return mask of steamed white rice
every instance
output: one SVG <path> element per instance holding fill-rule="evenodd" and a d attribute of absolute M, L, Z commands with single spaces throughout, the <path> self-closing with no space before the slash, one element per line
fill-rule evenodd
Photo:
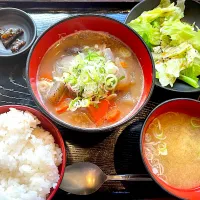
<path fill-rule="evenodd" d="M 57 166 L 61 164 L 62 160 L 62 156 L 61 149 L 54 142 L 54 138 L 50 133 L 39 127 L 40 121 L 35 116 L 28 112 L 21 111 L 11 108 L 9 112 L 0 115 L 0 200 L 44 200 L 49 193 L 51 188 L 56 186 L 59 179 L 59 175 Z"/>

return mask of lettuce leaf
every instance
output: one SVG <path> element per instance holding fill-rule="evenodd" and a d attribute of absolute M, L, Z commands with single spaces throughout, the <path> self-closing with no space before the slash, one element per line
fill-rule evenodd
<path fill-rule="evenodd" d="M 183 22 L 184 13 L 185 7 L 185 0 L 177 0 L 177 4 L 171 3 L 170 0 L 161 0 L 159 6 L 152 10 L 143 12 L 137 19 L 131 21 L 128 25 L 139 33 L 142 37 L 152 52 L 153 57 L 155 62 L 156 74 L 156 78 L 158 78 L 162 86 L 170 85 L 172 87 L 177 78 L 196 88 L 199 87 L 198 80 L 199 82 L 198 76 L 200 76 L 200 29 L 194 24 L 191 25 L 187 23 Z"/>
<path fill-rule="evenodd" d="M 169 74 L 169 75 L 174 77 L 177 78 L 181 75 L 180 74 L 181 70 L 185 68 L 186 66 L 184 65 L 185 59 L 183 58 L 172 58 L 174 59 L 170 59 L 165 62 L 166 66 L 166 70 L 165 73 Z"/>
<path fill-rule="evenodd" d="M 190 47 L 186 53 L 187 64 L 189 68 L 190 67 L 192 66 L 196 67 L 200 66 L 200 53 L 190 45 Z"/>
<path fill-rule="evenodd" d="M 194 30 L 194 26 L 192 26 L 186 23 L 181 22 L 178 18 L 177 20 L 174 20 L 173 23 L 170 21 L 165 21 L 163 24 L 162 28 L 160 30 L 162 36 L 169 36 L 171 40 L 170 45 L 170 46 L 174 46 L 179 45 L 182 43 L 191 39 L 194 37 L 195 37 L 196 32 Z"/>
<path fill-rule="evenodd" d="M 195 88 L 199 88 L 199 86 L 198 81 L 197 81 L 194 79 L 184 75 L 180 75 L 179 80 L 181 80 L 189 85 L 190 85 Z"/>
<path fill-rule="evenodd" d="M 157 78 L 159 78 L 159 82 L 160 82 L 162 86 L 166 86 L 168 85 L 173 86 L 173 85 L 176 80 L 180 75 L 181 70 L 184 68 L 184 64 L 185 60 L 184 58 L 173 58 L 175 59 L 170 59 L 164 62 L 157 62 L 155 65 L 155 67 L 157 71 Z"/>
<path fill-rule="evenodd" d="M 198 82 L 199 78 L 197 77 L 200 76 L 200 66 L 194 66 L 190 67 L 182 71 L 181 74 L 182 75 L 189 77 L 193 79 Z"/>
<path fill-rule="evenodd" d="M 156 8 L 150 11 L 146 11 L 141 14 L 137 19 L 131 21 L 128 25 L 129 26 L 137 32 L 144 40 L 150 49 L 152 49 L 152 46 L 159 45 L 160 45 L 160 30 L 161 24 L 164 20 L 165 17 L 172 18 L 174 18 L 174 16 L 179 19 L 183 17 L 183 14 L 180 8 L 177 7 L 172 4 L 170 6 L 169 2 L 170 1 L 163 0 L 160 5 Z M 162 7 L 165 5 L 169 5 L 168 7 Z M 172 15 L 174 14 L 172 13 L 176 13 L 176 15 Z"/>
<path fill-rule="evenodd" d="M 156 53 L 153 54 L 154 60 L 156 61 L 155 63 L 155 67 L 157 71 L 157 77 L 162 86 L 166 86 L 168 85 L 173 86 L 174 83 L 177 78 L 196 88 L 199 87 L 198 84 L 198 76 L 200 76 L 200 53 L 196 50 L 194 49 L 192 45 L 186 42 L 176 47 L 169 47 L 164 49 L 158 47 L 154 47 L 153 49 Z M 160 48 L 164 52 L 160 53 Z"/>
<path fill-rule="evenodd" d="M 185 0 L 177 0 L 177 7 L 179 7 L 180 8 L 183 13 L 185 9 Z"/>
<path fill-rule="evenodd" d="M 136 31 L 144 40 L 149 48 L 152 49 L 152 45 L 159 45 L 160 43 L 160 33 L 159 28 L 152 27 L 154 26 L 149 23 L 149 22 L 142 20 L 140 22 L 139 18 L 138 20 L 134 20 L 129 23 L 128 25 Z"/>
<path fill-rule="evenodd" d="M 160 5 L 159 3 L 159 7 L 164 8 L 170 6 L 171 3 L 170 0 L 161 0 Z"/>
<path fill-rule="evenodd" d="M 193 46 L 196 50 L 200 51 L 200 28 L 199 30 L 197 26 L 198 31 L 194 33 L 194 37 L 189 40 L 190 44 L 194 45 Z"/>
<path fill-rule="evenodd" d="M 165 48 L 162 48 L 162 55 L 163 59 L 166 59 L 176 57 L 183 57 L 188 50 L 189 49 L 191 48 L 191 45 L 190 45 L 186 42 L 179 45 L 180 46 L 171 47 L 169 46 Z"/>
<path fill-rule="evenodd" d="M 200 55 L 196 50 L 192 49 L 188 52 L 187 58 L 188 64 L 190 67 L 182 71 L 181 70 L 181 74 L 179 78 L 179 79 L 187 83 L 195 88 L 199 88 L 199 84 L 198 83 L 199 79 L 198 76 L 200 76 Z"/>

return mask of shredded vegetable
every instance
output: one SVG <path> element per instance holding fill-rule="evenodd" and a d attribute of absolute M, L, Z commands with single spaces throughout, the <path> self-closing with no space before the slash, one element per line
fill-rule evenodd
<path fill-rule="evenodd" d="M 159 131 L 161 132 L 154 132 L 154 137 L 160 140 L 162 140 L 166 139 L 166 137 L 163 132 L 164 131 Z"/>
<path fill-rule="evenodd" d="M 103 99 L 110 95 L 110 93 L 114 93 L 116 87 L 119 81 L 126 77 L 117 77 L 118 69 L 114 62 L 113 62 L 103 55 L 103 53 L 97 50 L 94 50 L 90 48 L 85 48 L 85 50 L 77 55 L 74 59 L 69 67 L 66 67 L 65 71 L 63 74 L 63 79 L 66 86 L 76 94 L 76 98 L 70 102 L 68 110 L 74 111 L 79 108 L 84 107 L 88 107 L 91 105 L 96 105 Z"/>
<path fill-rule="evenodd" d="M 191 25 L 184 22 L 182 20 L 184 16 L 185 0 L 178 0 L 176 6 L 173 2 L 171 5 L 170 0 L 161 0 L 160 5 L 152 10 L 143 12 L 139 17 L 127 24 L 141 35 L 152 52 L 154 58 L 156 71 L 156 77 L 159 81 L 162 86 L 166 86 L 170 85 L 172 87 L 177 79 L 183 81 L 193 87 L 198 89 L 199 85 L 200 67 L 200 31 L 198 27 L 193 24 Z"/>
<path fill-rule="evenodd" d="M 164 180 L 166 180 L 166 176 L 164 174 L 164 168 L 160 160 L 159 156 L 164 156 L 168 155 L 168 151 L 166 142 L 163 141 L 166 139 L 166 135 L 164 133 L 160 120 L 157 118 L 155 118 L 148 127 L 147 131 L 145 134 L 145 138 L 144 149 L 145 155 L 149 163 L 152 168 L 153 173 L 160 177 L 164 178 Z M 169 112 L 168 115 L 171 115 L 173 116 L 177 113 Z"/>

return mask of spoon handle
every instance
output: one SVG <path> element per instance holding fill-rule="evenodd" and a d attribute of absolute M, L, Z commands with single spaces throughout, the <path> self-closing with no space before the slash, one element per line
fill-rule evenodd
<path fill-rule="evenodd" d="M 144 174 L 127 174 L 125 175 L 107 175 L 107 182 L 108 180 L 113 181 L 117 181 L 117 180 L 121 181 L 119 180 L 128 181 L 152 181 L 152 179 L 148 176 L 150 175 Z"/>

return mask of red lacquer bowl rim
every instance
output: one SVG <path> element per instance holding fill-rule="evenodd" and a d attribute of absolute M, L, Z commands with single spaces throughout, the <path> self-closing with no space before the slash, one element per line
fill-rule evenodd
<path fill-rule="evenodd" d="M 172 192 L 167 189 L 163 186 L 163 183 L 167 185 L 170 188 L 177 191 L 184 192 L 192 192 L 200 189 L 200 186 L 198 187 L 193 188 L 189 189 L 182 189 L 176 188 L 172 186 L 171 186 L 160 179 L 155 175 L 153 175 L 153 174 L 148 166 L 147 161 L 146 163 L 145 159 L 146 161 L 145 156 L 143 152 L 143 135 L 145 134 L 144 130 L 146 126 L 146 125 L 150 118 L 154 113 L 156 110 L 163 106 L 167 106 L 167 104 L 172 102 L 179 101 L 186 101 L 187 104 L 187 101 L 195 102 L 200 104 L 200 101 L 198 100 L 187 98 L 175 98 L 163 102 L 155 107 L 150 113 L 147 117 L 143 124 L 140 136 L 140 152 L 142 159 L 144 165 L 147 171 L 153 180 L 164 190 L 168 193 L 180 199 L 184 198 L 176 195 Z M 161 183 L 158 182 L 155 177 L 157 177 Z"/>
<path fill-rule="evenodd" d="M 151 53 L 147 46 L 140 35 L 135 31 L 129 27 L 125 24 L 119 21 L 109 17 L 100 15 L 95 15 L 89 14 L 90 15 L 85 14 L 87 15 L 79 15 L 66 18 L 59 21 L 54 24 L 41 34 L 34 43 L 29 53 L 26 64 L 26 80 L 28 87 L 29 91 L 31 94 L 36 104 L 44 114 L 58 124 L 64 127 L 69 128 L 76 131 L 87 132 L 91 133 L 98 132 L 103 132 L 110 131 L 123 125 L 133 119 L 143 108 L 146 105 L 150 98 L 153 92 L 155 83 L 155 67 L 153 58 Z M 43 107 L 38 101 L 33 92 L 32 89 L 29 77 L 29 64 L 31 60 L 32 54 L 35 48 L 40 41 L 41 38 L 50 30 L 54 28 L 59 24 L 73 19 L 76 18 L 83 18 L 86 17 L 104 18 L 115 22 L 122 26 L 126 27 L 129 30 L 137 37 L 144 46 L 147 51 L 148 54 L 151 61 L 152 71 L 152 75 L 151 80 L 152 78 L 151 87 L 149 93 L 144 102 L 141 106 L 134 114 L 123 120 L 123 119 L 116 123 L 105 127 L 95 128 L 85 128 L 77 127 L 63 121 L 46 111 Z"/>
<path fill-rule="evenodd" d="M 19 110 L 24 109 L 21 111 L 27 111 L 31 113 L 35 116 L 38 117 L 37 114 L 43 117 L 48 124 L 53 127 L 55 134 L 58 135 L 58 139 L 60 144 L 59 145 L 60 149 L 61 147 L 62 157 L 62 162 L 60 166 L 61 168 L 61 172 L 59 173 L 60 177 L 58 181 L 57 186 L 55 188 L 51 188 L 52 191 L 50 193 L 48 197 L 47 195 L 47 200 L 51 200 L 57 191 L 58 190 L 63 178 L 65 170 L 66 164 L 66 159 L 67 161 L 66 155 L 66 151 L 65 144 L 59 130 L 58 129 L 45 115 L 38 110 L 28 106 L 18 105 L 2 105 L 4 106 L 0 106 L 0 109 L 1 110 L 1 108 L 5 108 L 9 110 L 9 108 L 15 108 Z M 0 114 L 6 113 L 0 111 L 0 112 Z M 35 112 L 37 115 L 36 115 L 32 112 Z M 41 124 L 42 126 L 42 123 Z"/>

